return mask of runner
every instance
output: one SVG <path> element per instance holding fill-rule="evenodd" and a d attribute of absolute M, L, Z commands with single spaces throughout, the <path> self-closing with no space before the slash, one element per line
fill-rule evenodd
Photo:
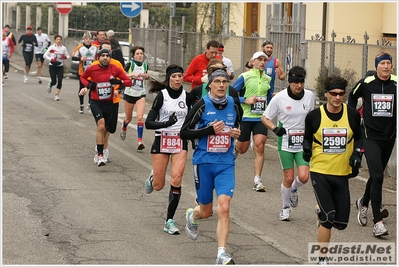
<path fill-rule="evenodd" d="M 213 191 L 216 191 L 218 205 L 217 209 L 218 213 L 218 220 L 216 229 L 218 249 L 216 260 L 216 265 L 234 264 L 234 260 L 226 251 L 227 241 L 230 230 L 230 203 L 234 194 L 235 184 L 235 176 L 234 169 L 235 163 L 234 152 L 234 139 L 240 135 L 239 125 L 242 115 L 242 109 L 238 101 L 235 102 L 233 97 L 226 95 L 227 87 L 229 80 L 228 73 L 224 70 L 217 70 L 208 75 L 210 89 L 209 93 L 196 103 L 185 120 L 180 133 L 183 140 L 188 140 L 197 139 L 197 144 L 192 159 L 194 170 L 194 182 L 198 200 L 198 204 L 194 209 L 190 208 L 186 210 L 186 232 L 192 240 L 197 240 L 199 233 L 198 228 L 199 224 L 199 220 L 208 218 L 212 215 L 213 205 Z"/>
<path fill-rule="evenodd" d="M 118 84 L 119 85 L 123 84 L 127 86 L 131 86 L 131 80 L 125 73 L 125 72 L 118 67 L 110 64 L 111 54 L 110 50 L 102 49 L 98 53 L 99 64 L 94 64 L 86 69 L 83 73 L 80 78 L 85 87 L 81 89 L 80 94 L 86 94 L 90 89 L 91 106 L 90 104 L 91 110 L 97 126 L 96 142 L 97 146 L 97 153 L 94 158 L 94 160 L 98 166 L 102 166 L 106 165 L 106 161 L 103 156 L 104 144 L 104 140 L 107 134 L 107 128 L 109 127 L 109 123 L 112 118 L 113 108 L 114 103 L 113 102 L 114 97 L 118 94 L 117 90 L 114 90 L 114 85 Z"/>
<path fill-rule="evenodd" d="M 28 77 L 31 65 L 33 61 L 34 49 L 35 46 L 38 46 L 38 43 L 36 37 L 32 32 L 33 29 L 32 26 L 28 26 L 27 25 L 25 34 L 22 34 L 19 39 L 18 43 L 22 46 L 22 52 L 25 63 L 25 70 L 23 82 L 26 84 L 28 81 Z"/>
<path fill-rule="evenodd" d="M 155 139 L 151 148 L 152 170 L 149 176 L 145 182 L 145 190 L 148 195 L 154 190 L 159 191 L 163 189 L 165 185 L 165 178 L 169 160 L 171 161 L 171 175 L 169 195 L 169 199 L 166 218 L 164 225 L 164 231 L 171 235 L 180 234 L 180 230 L 175 226 L 175 220 L 173 219 L 181 197 L 181 185 L 187 157 L 188 145 L 186 140 L 182 141 L 180 138 L 179 133 L 184 120 L 193 102 L 193 97 L 184 90 L 182 85 L 183 81 L 183 68 L 177 65 L 173 64 L 167 67 L 165 80 L 162 84 L 155 80 L 150 80 L 150 93 L 158 93 L 154 100 L 152 107 L 146 119 L 145 124 L 146 128 L 155 130 Z"/>
<path fill-rule="evenodd" d="M 131 63 L 127 65 L 125 69 L 128 75 L 132 80 L 133 85 L 130 87 L 126 87 L 124 91 L 124 103 L 125 117 L 122 124 L 120 136 L 123 141 L 126 137 L 127 126 L 132 120 L 134 106 L 136 105 L 137 119 L 137 129 L 138 143 L 137 150 L 143 150 L 145 147 L 142 141 L 144 128 L 144 117 L 146 98 L 146 90 L 144 81 L 149 79 L 149 75 L 147 73 L 148 68 L 146 62 L 144 62 L 144 47 L 138 46 L 134 46 L 131 48 L 132 58 Z"/>
<path fill-rule="evenodd" d="M 74 50 L 72 54 L 72 60 L 79 61 L 78 73 L 79 77 L 79 87 L 78 94 L 80 106 L 79 109 L 79 113 L 82 114 L 84 113 L 84 95 L 80 95 L 80 90 L 85 87 L 81 81 L 80 82 L 80 77 L 85 70 L 96 60 L 97 56 L 97 52 L 99 51 L 98 47 L 92 44 L 92 34 L 88 31 L 83 34 L 83 43 L 79 44 Z M 88 101 L 88 109 L 90 105 L 90 98 Z"/>
<path fill-rule="evenodd" d="M 44 58 L 50 61 L 49 67 L 49 71 L 51 79 L 52 80 L 48 83 L 47 92 L 51 94 L 52 86 L 57 85 L 56 90 L 54 98 L 55 101 L 59 101 L 59 95 L 62 87 L 62 83 L 64 75 L 64 61 L 70 57 L 70 56 L 65 46 L 62 45 L 62 35 L 55 35 L 54 37 L 55 43 L 49 47 L 44 55 Z M 58 78 L 58 83 L 57 81 Z"/>
<path fill-rule="evenodd" d="M 38 46 L 34 48 L 35 57 L 37 64 L 37 73 L 38 83 L 41 84 L 42 82 L 41 78 L 42 68 L 44 60 L 44 54 L 46 50 L 51 44 L 50 40 L 47 34 L 43 33 L 41 27 L 37 27 L 37 33 L 35 34 L 38 44 Z"/>
<path fill-rule="evenodd" d="M 306 74 L 306 70 L 299 66 L 293 66 L 288 73 L 288 78 L 289 86 L 274 96 L 267 107 L 262 117 L 262 121 L 266 127 L 274 132 L 278 137 L 278 152 L 283 172 L 283 181 L 281 185 L 282 207 L 279 217 L 280 221 L 291 221 L 291 207 L 297 207 L 298 203 L 298 188 L 307 182 L 309 177 L 309 163 L 303 160 L 302 155 L 302 145 L 305 126 L 305 118 L 309 111 L 313 110 L 314 106 L 314 96 L 312 92 L 304 88 Z M 277 127 L 272 120 L 277 117 L 278 123 Z M 295 177 L 294 167 L 295 163 L 297 168 Z"/>

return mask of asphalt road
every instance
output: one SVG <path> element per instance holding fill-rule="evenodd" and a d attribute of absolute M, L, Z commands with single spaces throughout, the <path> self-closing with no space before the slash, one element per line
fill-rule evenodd
<path fill-rule="evenodd" d="M 145 129 L 144 140 L 146 148 L 143 152 L 136 151 L 135 117 L 129 128 L 125 142 L 119 138 L 120 123 L 124 118 L 123 105 L 120 105 L 118 130 L 110 139 L 110 163 L 103 167 L 98 167 L 93 163 L 96 127 L 91 113 L 78 114 L 78 81 L 73 78 L 64 79 L 59 101 L 53 101 L 53 95 L 46 92 L 48 77 L 44 77 L 43 85 L 38 84 L 34 75 L 30 75 L 28 83 L 24 84 L 17 57 L 14 57 L 14 65 L 2 89 L 3 175 L 2 184 L 3 202 L 2 265 L 24 264 L 49 265 L 147 265 L 203 265 L 214 264 L 217 251 L 216 235 L 217 209 L 211 218 L 201 221 L 199 227 L 200 235 L 197 241 L 192 241 L 184 232 L 186 209 L 194 206 L 195 194 L 190 150 L 183 181 L 181 201 L 175 216 L 177 226 L 181 231 L 181 235 L 171 236 L 162 231 L 167 206 L 169 189 L 168 183 L 162 191 L 146 195 L 143 184 L 151 169 L 150 147 L 153 140 L 153 132 Z M 310 182 L 300 189 L 298 207 L 292 210 L 292 222 L 279 222 L 278 217 L 281 207 L 280 187 L 282 176 L 274 136 L 270 136 L 265 147 L 265 161 L 262 178 L 266 188 L 265 194 L 252 191 L 254 154 L 252 150 L 238 157 L 236 168 L 236 190 L 231 205 L 231 228 L 227 250 L 238 265 L 308 265 L 308 242 L 316 242 L 316 230 L 315 199 Z M 363 192 L 367 173 L 363 169 L 359 177 L 350 180 L 351 200 L 352 205 L 349 225 L 345 231 L 332 230 L 332 242 L 354 242 L 381 243 L 397 241 L 396 181 L 387 177 L 383 192 L 383 202 L 391 214 L 384 222 L 390 234 L 383 238 L 374 238 L 372 232 L 372 217 L 369 211 L 369 224 L 363 228 L 357 223 L 355 201 Z M 147 102 L 146 111 L 151 106 Z"/>

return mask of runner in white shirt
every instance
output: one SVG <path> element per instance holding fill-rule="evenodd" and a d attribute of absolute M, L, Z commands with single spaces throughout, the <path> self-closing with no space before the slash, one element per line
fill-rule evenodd
<path fill-rule="evenodd" d="M 38 83 L 41 84 L 42 82 L 41 77 L 41 73 L 42 67 L 44 60 L 44 56 L 45 51 L 51 44 L 51 42 L 47 34 L 43 33 L 41 27 L 37 27 L 37 33 L 35 34 L 38 44 L 37 48 L 35 45 L 34 50 L 35 56 L 37 64 L 37 73 Z"/>
<path fill-rule="evenodd" d="M 275 95 L 270 102 L 262 116 L 262 122 L 278 136 L 278 151 L 283 171 L 284 177 L 281 186 L 281 191 L 283 206 L 279 218 L 282 221 L 291 221 L 291 207 L 296 207 L 298 204 L 298 194 L 297 189 L 308 181 L 309 175 L 309 163 L 303 160 L 302 153 L 302 143 L 304 135 L 305 123 L 305 117 L 314 107 L 314 95 L 310 90 L 304 89 L 304 85 L 306 73 L 305 69 L 295 65 L 289 72 L 288 82 L 290 86 Z M 297 167 L 297 176 L 294 178 L 294 163 Z M 276 116 L 278 121 L 278 127 L 272 121 Z"/>
<path fill-rule="evenodd" d="M 232 61 L 230 59 L 223 56 L 224 50 L 224 46 L 221 42 L 219 45 L 218 51 L 218 55 L 222 58 L 223 63 L 227 68 L 226 72 L 227 72 L 229 76 L 229 80 L 233 80 L 235 76 L 234 73 L 234 69 Z"/>

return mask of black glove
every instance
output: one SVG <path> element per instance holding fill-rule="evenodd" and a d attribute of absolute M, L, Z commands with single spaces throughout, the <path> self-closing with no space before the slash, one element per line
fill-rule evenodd
<path fill-rule="evenodd" d="M 356 177 L 359 173 L 359 168 L 357 167 L 352 167 L 352 172 L 353 173 L 349 174 L 348 178 L 352 178 Z"/>
<path fill-rule="evenodd" d="M 109 82 L 114 85 L 115 84 L 123 84 L 123 81 L 121 80 L 117 80 L 119 79 L 112 78 L 112 80 L 111 78 Z"/>
<path fill-rule="evenodd" d="M 312 158 L 312 153 L 311 144 L 308 140 L 304 139 L 302 144 L 303 150 L 303 158 L 306 162 L 310 162 L 311 156 Z"/>
<path fill-rule="evenodd" d="M 349 161 L 349 165 L 354 168 L 359 168 L 361 163 L 361 161 L 362 153 L 357 151 L 353 151 L 353 152 L 351 156 Z"/>
<path fill-rule="evenodd" d="M 167 127 L 170 126 L 174 125 L 177 121 L 177 117 L 175 112 L 169 116 L 169 120 L 164 123 L 167 125 Z"/>
<path fill-rule="evenodd" d="M 281 136 L 285 134 L 286 134 L 286 129 L 283 127 L 276 127 L 273 131 L 277 136 Z"/>
<path fill-rule="evenodd" d="M 121 85 L 118 89 L 118 93 L 120 94 L 124 91 L 126 87 L 123 85 Z"/>
<path fill-rule="evenodd" d="M 86 87 L 90 90 L 95 90 L 97 85 L 97 83 L 93 82 L 89 82 L 88 86 Z"/>
<path fill-rule="evenodd" d="M 303 159 L 307 162 L 309 162 L 312 156 L 312 150 L 305 150 L 304 148 L 303 153 Z"/>

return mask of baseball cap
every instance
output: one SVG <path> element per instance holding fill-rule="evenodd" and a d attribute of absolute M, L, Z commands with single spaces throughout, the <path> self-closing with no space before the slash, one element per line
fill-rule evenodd
<path fill-rule="evenodd" d="M 40 27 L 37 27 L 37 31 L 40 30 L 42 30 L 42 27 L 38 26 Z"/>
<path fill-rule="evenodd" d="M 32 26 L 27 26 L 26 29 L 29 30 L 29 29 L 32 30 L 33 29 Z"/>
<path fill-rule="evenodd" d="M 114 31 L 113 30 L 109 30 L 107 33 L 107 37 L 115 36 L 114 35 Z"/>
<path fill-rule="evenodd" d="M 251 59 L 253 59 L 253 60 L 258 58 L 262 56 L 266 58 L 267 60 L 268 58 L 268 56 L 263 52 L 255 52 L 252 57 Z"/>

